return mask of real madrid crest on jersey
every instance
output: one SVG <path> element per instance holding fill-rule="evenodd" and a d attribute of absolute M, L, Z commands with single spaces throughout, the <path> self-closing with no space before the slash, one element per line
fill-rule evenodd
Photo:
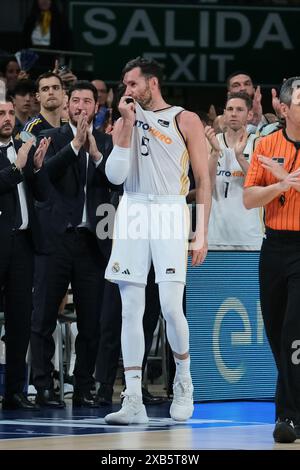
<path fill-rule="evenodd" d="M 113 268 L 111 268 L 114 273 L 118 273 L 120 271 L 120 267 L 119 263 L 115 262 L 112 267 Z"/>

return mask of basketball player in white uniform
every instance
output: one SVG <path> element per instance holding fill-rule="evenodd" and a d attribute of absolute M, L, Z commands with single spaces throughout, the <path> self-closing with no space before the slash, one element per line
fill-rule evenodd
<path fill-rule="evenodd" d="M 173 388 L 174 396 L 170 411 L 173 420 L 183 421 L 191 417 L 193 412 L 193 387 L 190 372 L 189 339 L 188 325 L 182 309 L 183 294 L 186 275 L 188 225 L 185 198 L 189 188 L 188 171 L 189 159 L 192 165 L 197 186 L 197 202 L 205 207 L 202 227 L 198 226 L 198 234 L 202 228 L 203 236 L 201 242 L 192 247 L 192 265 L 198 265 L 204 261 L 207 251 L 207 229 L 211 198 L 207 151 L 203 127 L 197 115 L 166 103 L 161 94 L 162 69 L 155 61 L 138 58 L 127 63 L 122 74 L 126 91 L 119 104 L 121 116 L 114 129 L 114 148 L 106 163 L 106 173 L 110 181 L 119 184 L 124 183 L 124 195 L 120 203 L 116 216 L 112 254 L 106 270 L 106 278 L 118 283 L 122 301 L 122 330 L 121 339 L 126 385 L 121 411 L 105 416 L 105 421 L 110 424 L 148 423 L 148 418 L 142 401 L 141 382 L 141 373 L 144 350 L 144 338 L 142 322 L 145 304 L 145 287 L 151 259 L 154 265 L 159 291 L 161 307 L 167 326 L 167 336 L 174 355 L 176 370 Z"/>
<path fill-rule="evenodd" d="M 243 203 L 243 189 L 244 181 L 254 148 L 256 136 L 252 134 L 248 135 L 246 131 L 247 120 L 251 114 L 251 100 L 247 94 L 242 92 L 228 94 L 224 115 L 227 128 L 226 132 L 215 135 L 213 130 L 209 126 L 205 128 L 206 135 L 212 147 L 209 163 L 213 193 L 211 213 L 209 223 L 208 241 L 210 250 L 236 250 L 251 251 L 260 250 L 263 234 L 262 210 L 258 208 L 247 210 Z"/>

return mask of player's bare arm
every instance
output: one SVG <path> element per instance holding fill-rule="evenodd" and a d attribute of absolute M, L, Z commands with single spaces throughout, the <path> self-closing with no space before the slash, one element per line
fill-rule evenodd
<path fill-rule="evenodd" d="M 203 226 L 201 226 L 201 221 L 197 220 L 196 237 L 203 242 L 198 246 L 192 247 L 192 265 L 197 265 L 202 263 L 206 257 L 208 246 L 207 238 L 208 232 L 208 225 L 211 203 L 211 187 L 208 164 L 208 154 L 206 140 L 203 126 L 198 116 L 194 113 L 187 111 L 183 111 L 178 118 L 178 124 L 185 138 L 194 176 L 195 180 L 196 194 L 196 203 L 204 206 L 204 217 Z"/>

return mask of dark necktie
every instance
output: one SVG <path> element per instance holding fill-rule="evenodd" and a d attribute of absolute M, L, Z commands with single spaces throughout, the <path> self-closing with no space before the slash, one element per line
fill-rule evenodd
<path fill-rule="evenodd" d="M 87 161 L 86 152 L 84 149 L 80 149 L 78 156 L 79 181 L 79 192 L 77 201 L 70 223 L 75 227 L 81 224 L 85 199 L 85 195 L 84 188 L 86 184 L 87 170 Z"/>
<path fill-rule="evenodd" d="M 84 187 L 86 183 L 86 179 L 87 163 L 87 159 L 86 152 L 84 149 L 80 149 L 78 157 L 79 161 L 79 165 L 80 181 L 83 186 Z"/>

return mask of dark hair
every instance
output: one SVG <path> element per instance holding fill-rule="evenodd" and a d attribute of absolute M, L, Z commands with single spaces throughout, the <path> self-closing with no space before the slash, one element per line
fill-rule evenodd
<path fill-rule="evenodd" d="M 125 66 L 122 71 L 121 77 L 123 78 L 125 74 L 135 68 L 140 67 L 142 75 L 148 78 L 155 77 L 158 79 L 158 84 L 161 89 L 163 78 L 163 67 L 157 62 L 153 59 L 146 59 L 139 56 L 134 59 L 130 60 Z"/>
<path fill-rule="evenodd" d="M 281 87 L 279 97 L 280 102 L 290 106 L 292 101 L 292 97 L 294 90 L 300 88 L 300 76 L 293 76 L 295 77 L 291 77 L 284 81 L 284 82 Z"/>
<path fill-rule="evenodd" d="M 237 98 L 240 99 L 244 100 L 247 108 L 249 110 L 251 110 L 253 105 L 253 101 L 251 97 L 245 92 L 237 92 L 233 93 L 228 93 L 227 98 L 225 104 L 225 108 L 229 100 Z"/>
<path fill-rule="evenodd" d="M 4 62 L 2 62 L 0 67 L 0 71 L 5 77 L 7 67 L 10 62 L 14 62 L 18 64 L 19 67 L 19 64 L 15 57 L 14 56 L 10 56 L 5 58 Z"/>
<path fill-rule="evenodd" d="M 84 80 L 79 80 L 72 84 L 67 92 L 68 96 L 69 100 L 70 99 L 73 92 L 79 90 L 90 90 L 93 94 L 94 100 L 96 104 L 98 100 L 98 93 L 96 88 L 91 82 Z"/>
<path fill-rule="evenodd" d="M 27 93 L 33 94 L 36 92 L 36 88 L 35 84 L 32 80 L 28 79 L 20 79 L 22 80 L 17 80 L 17 82 L 14 88 L 10 93 L 11 96 L 14 97 L 17 95 L 25 96 Z"/>
<path fill-rule="evenodd" d="M 237 70 L 229 75 L 226 79 L 227 90 L 228 89 L 229 89 L 231 79 L 236 76 L 239 75 L 245 75 L 249 77 L 253 84 L 253 81 L 250 74 L 246 71 L 241 70 Z"/>
<path fill-rule="evenodd" d="M 0 100 L 0 104 L 4 102 L 3 101 L 6 103 L 10 103 L 14 104 L 13 101 L 13 99 L 9 91 L 8 92 L 7 90 L 6 95 L 4 100 Z"/>
<path fill-rule="evenodd" d="M 36 80 L 36 83 L 35 81 L 37 91 L 39 91 L 39 85 L 41 80 L 49 78 L 54 77 L 58 79 L 60 83 L 62 88 L 64 88 L 63 82 L 60 76 L 57 74 L 51 71 L 49 71 L 40 75 Z"/>

